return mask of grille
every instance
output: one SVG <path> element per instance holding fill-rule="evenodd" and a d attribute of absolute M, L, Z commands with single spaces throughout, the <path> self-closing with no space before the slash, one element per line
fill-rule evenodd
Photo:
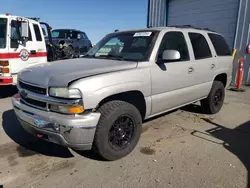
<path fill-rule="evenodd" d="M 21 103 L 34 107 L 41 109 L 44 109 L 45 111 L 46 107 L 46 103 L 44 102 L 42 102 L 28 98 L 23 98 L 21 95 Z"/>
<path fill-rule="evenodd" d="M 21 91 L 20 95 L 21 99 L 20 102 L 26 105 L 43 110 L 46 110 L 47 108 L 47 103 L 45 102 L 43 102 L 29 98 L 24 94 L 24 97 Z M 42 95 L 46 95 L 46 90 L 47 89 L 43 88 L 36 86 L 24 83 L 25 82 L 19 81 L 18 84 L 20 88 L 37 94 Z"/>
<path fill-rule="evenodd" d="M 21 87 L 23 89 L 36 93 L 45 95 L 46 93 L 46 89 L 44 88 L 39 87 L 31 85 L 24 83 L 21 81 L 19 81 L 19 87 Z"/>

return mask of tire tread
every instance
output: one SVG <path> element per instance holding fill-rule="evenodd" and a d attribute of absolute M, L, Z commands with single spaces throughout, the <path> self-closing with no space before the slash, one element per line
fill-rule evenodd
<path fill-rule="evenodd" d="M 94 139 L 93 143 L 92 150 L 102 158 L 106 160 L 107 160 L 102 154 L 99 150 L 98 147 L 100 145 L 100 141 L 98 136 L 95 136 L 97 135 L 99 135 L 99 133 L 103 126 L 105 126 L 105 123 L 103 123 L 106 119 L 109 114 L 122 106 L 131 105 L 131 104 L 124 101 L 116 100 L 112 101 L 110 101 L 106 103 L 99 107 L 97 111 L 101 113 L 101 116 L 97 125 L 96 130 L 96 131 Z M 138 113 L 139 115 L 139 110 Z"/>

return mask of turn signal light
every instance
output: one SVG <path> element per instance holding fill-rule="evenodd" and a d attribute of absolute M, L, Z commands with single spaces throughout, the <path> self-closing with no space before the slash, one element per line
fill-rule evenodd
<path fill-rule="evenodd" d="M 78 114 L 84 112 L 84 107 L 82 106 L 77 106 L 75 107 L 71 107 L 69 108 L 69 112 L 73 114 Z"/>
<path fill-rule="evenodd" d="M 0 66 L 9 66 L 9 62 L 7 61 L 0 61 Z"/>
<path fill-rule="evenodd" d="M 9 68 L 1 68 L 0 71 L 0 73 L 9 73 L 10 72 Z"/>

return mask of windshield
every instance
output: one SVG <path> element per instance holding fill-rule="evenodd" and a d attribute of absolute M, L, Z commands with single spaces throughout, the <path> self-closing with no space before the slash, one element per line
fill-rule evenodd
<path fill-rule="evenodd" d="M 0 18 L 0 48 L 5 48 L 6 46 L 6 37 L 7 23 L 7 19 L 5 18 Z"/>
<path fill-rule="evenodd" d="M 132 31 L 130 32 L 126 32 L 114 33 L 110 34 L 105 37 L 90 50 L 85 57 L 100 58 L 115 58 L 121 60 L 140 61 L 144 61 L 148 60 L 155 40 L 156 36 L 159 33 L 156 31 Z"/>
<path fill-rule="evenodd" d="M 52 38 L 61 38 L 76 39 L 77 37 L 77 33 L 76 31 L 68 30 L 53 30 L 52 33 Z"/>

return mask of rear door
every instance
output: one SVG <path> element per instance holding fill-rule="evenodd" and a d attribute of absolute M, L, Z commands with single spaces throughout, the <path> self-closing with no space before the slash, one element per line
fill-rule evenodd
<path fill-rule="evenodd" d="M 216 66 L 216 56 L 206 33 L 204 32 L 198 32 L 190 31 L 192 32 L 187 32 L 189 43 L 190 41 L 190 49 L 192 49 L 192 56 L 194 72 L 195 77 L 194 78 L 194 84 L 196 85 L 195 94 L 198 97 L 206 97 L 208 94 L 212 85 L 213 79 L 215 74 Z"/>

